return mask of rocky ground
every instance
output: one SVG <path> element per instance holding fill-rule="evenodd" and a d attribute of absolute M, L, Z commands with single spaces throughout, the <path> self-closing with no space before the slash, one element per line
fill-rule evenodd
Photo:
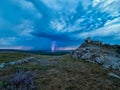
<path fill-rule="evenodd" d="M 85 41 L 82 45 L 70 54 L 71 53 L 69 53 L 65 55 L 57 56 L 43 55 L 29 53 L 17 52 L 6 52 L 0 53 L 0 90 L 120 90 L 120 48 L 118 45 L 114 45 L 102 44 L 102 42 L 98 41 L 93 41 L 89 38 L 85 40 Z"/>
<path fill-rule="evenodd" d="M 90 63 L 83 60 L 80 61 L 76 60 L 78 61 L 73 60 L 69 54 L 62 56 L 46 56 L 46 59 L 44 54 L 43 58 L 40 54 L 40 56 L 37 55 L 37 56 L 25 58 L 18 60 L 6 62 L 3 67 L 0 68 L 0 90 L 43 90 L 120 90 L 120 77 L 119 79 L 120 72 L 119 72 L 115 70 L 105 69 L 100 66 L 96 64 Z"/>
<path fill-rule="evenodd" d="M 81 46 L 74 51 L 72 53 L 72 57 L 77 60 L 82 60 L 80 59 L 85 60 L 91 62 L 100 64 L 101 65 L 106 68 L 108 68 L 115 69 L 120 71 L 120 46 L 118 45 L 114 45 L 104 44 L 100 41 L 93 41 L 89 38 L 87 38 Z"/>

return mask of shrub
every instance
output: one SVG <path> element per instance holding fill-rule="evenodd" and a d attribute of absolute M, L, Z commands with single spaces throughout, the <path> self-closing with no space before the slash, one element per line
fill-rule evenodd
<path fill-rule="evenodd" d="M 34 90 L 35 88 L 35 84 L 33 79 L 35 78 L 36 74 L 35 72 L 28 71 L 22 70 L 18 70 L 18 71 L 13 74 L 12 73 L 9 77 L 8 75 L 5 80 L 6 86 L 2 85 L 2 89 L 9 90 Z"/>

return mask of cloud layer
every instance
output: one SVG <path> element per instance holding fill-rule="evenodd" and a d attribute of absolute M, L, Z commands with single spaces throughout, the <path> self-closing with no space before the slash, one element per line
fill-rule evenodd
<path fill-rule="evenodd" d="M 4 1 L 6 0 L 1 0 L 0 3 L 0 48 L 6 48 L 10 46 L 13 47 L 24 47 L 23 49 L 27 48 L 30 49 L 49 49 L 52 47 L 52 43 L 56 42 L 56 48 L 65 48 L 69 47 L 70 48 L 77 47 L 85 38 L 89 36 L 93 38 L 94 39 L 99 39 L 104 41 L 105 42 L 113 44 L 120 44 L 120 5 L 119 7 L 120 0 L 65 0 L 34 0 L 10 0 Z"/>

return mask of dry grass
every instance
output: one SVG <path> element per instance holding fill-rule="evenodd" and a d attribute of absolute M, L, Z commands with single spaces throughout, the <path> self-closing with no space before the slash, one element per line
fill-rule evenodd
<path fill-rule="evenodd" d="M 27 71 L 35 71 L 37 75 L 38 76 L 34 79 L 36 83 L 37 90 L 120 90 L 120 81 L 117 79 L 109 77 L 107 74 L 110 71 L 104 69 L 100 66 L 99 65 L 86 62 L 82 61 L 74 61 L 71 57 L 70 55 L 67 55 L 63 57 L 65 58 L 60 60 L 63 60 L 56 64 L 47 65 L 43 65 L 36 63 L 28 63 L 20 65 L 12 66 L 7 67 L 9 68 L 0 69 L 0 82 L 4 82 L 4 77 L 13 73 L 20 69 L 23 69 Z M 45 55 L 43 58 L 40 54 L 39 58 L 45 59 L 49 58 L 49 56 L 48 56 L 45 58 Z M 51 56 L 51 58 L 56 60 L 57 58 Z"/>
<path fill-rule="evenodd" d="M 35 80 L 37 88 L 37 90 L 120 90 L 120 81 L 116 79 L 108 77 L 107 74 L 108 70 L 104 70 L 99 66 L 94 64 L 90 64 L 86 62 L 70 62 L 66 61 L 68 62 L 60 62 L 59 64 L 53 65 L 42 65 L 35 63 L 30 63 L 14 66 L 8 68 L 2 69 L 0 71 L 0 77 L 1 77 L 12 74 L 13 73 L 20 69 L 23 69 L 27 71 L 35 71 L 37 74 L 37 76 Z M 1 79 L 1 80 L 5 81 L 2 79 Z"/>

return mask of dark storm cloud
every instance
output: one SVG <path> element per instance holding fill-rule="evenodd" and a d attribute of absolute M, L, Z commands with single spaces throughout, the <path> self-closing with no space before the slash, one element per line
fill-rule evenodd
<path fill-rule="evenodd" d="M 94 39 L 99 39 L 105 41 L 103 42 L 112 43 L 118 43 L 119 45 L 120 41 L 120 5 L 119 7 L 120 0 L 6 0 L 0 0 L 0 48 L 11 47 L 9 46 L 22 49 L 20 48 L 25 48 L 29 47 L 29 49 L 39 49 L 43 48 L 46 49 L 50 49 L 52 42 L 56 42 L 56 44 L 59 43 L 59 47 L 61 46 L 63 47 L 78 46 L 85 38 L 89 36 L 93 38 Z M 33 42 L 35 43 L 30 43 Z"/>
<path fill-rule="evenodd" d="M 103 7 L 100 5 L 106 5 L 110 3 L 109 1 L 104 1 L 98 2 L 98 5 L 94 6 L 92 5 L 97 3 L 97 2 L 94 1 L 100 1 L 98 0 L 94 0 L 88 5 L 84 6 L 83 2 L 78 0 L 79 1 L 75 8 L 74 7 L 75 12 L 66 12 L 66 11 L 62 9 L 57 11 L 52 8 L 51 8 L 46 5 L 45 6 L 45 2 L 34 0 L 28 0 L 31 1 L 34 5 L 43 15 L 42 19 L 41 20 L 36 22 L 36 30 L 32 34 L 38 37 L 42 37 L 49 38 L 53 40 L 64 41 L 75 40 L 75 41 L 80 39 L 83 38 L 76 35 L 79 34 L 82 32 L 86 32 L 91 31 L 104 27 L 105 24 L 109 21 L 111 21 L 117 18 L 119 18 L 119 13 L 118 13 L 115 15 L 112 14 L 113 10 L 107 12 L 101 9 L 108 9 L 110 6 L 111 5 L 111 7 L 116 7 L 113 5 L 117 2 L 112 2 L 114 4 L 110 4 L 108 7 Z M 55 25 L 51 26 L 51 21 L 55 22 L 56 24 L 56 27 Z M 63 26 L 62 28 L 62 22 L 61 17 L 63 20 L 63 22 L 67 25 Z M 65 7 L 64 4 L 60 6 L 63 7 Z M 60 26 L 61 27 L 60 30 L 58 30 Z M 117 7 L 116 11 L 119 10 Z M 58 2 L 56 1 L 55 1 L 56 3 Z M 90 0 L 85 0 L 88 1 Z M 44 0 L 46 1 L 48 0 Z M 116 1 L 118 2 L 120 1 Z M 87 3 L 86 1 L 85 3 Z M 58 27 L 57 25 L 58 23 Z M 55 21 L 56 19 L 56 22 Z M 53 28 L 54 27 L 56 28 Z M 102 34 L 101 35 L 102 37 Z M 76 36 L 78 37 L 75 37 Z"/>
<path fill-rule="evenodd" d="M 64 41 L 68 42 L 72 41 L 73 42 L 80 40 L 81 39 L 76 39 L 73 35 L 73 38 L 70 34 L 62 33 L 61 34 L 57 33 L 52 34 L 50 33 L 45 33 L 41 32 L 43 33 L 30 33 L 33 35 L 37 37 L 41 37 L 48 38 L 53 41 L 55 40 L 56 41 L 63 41 L 64 43 Z"/>

